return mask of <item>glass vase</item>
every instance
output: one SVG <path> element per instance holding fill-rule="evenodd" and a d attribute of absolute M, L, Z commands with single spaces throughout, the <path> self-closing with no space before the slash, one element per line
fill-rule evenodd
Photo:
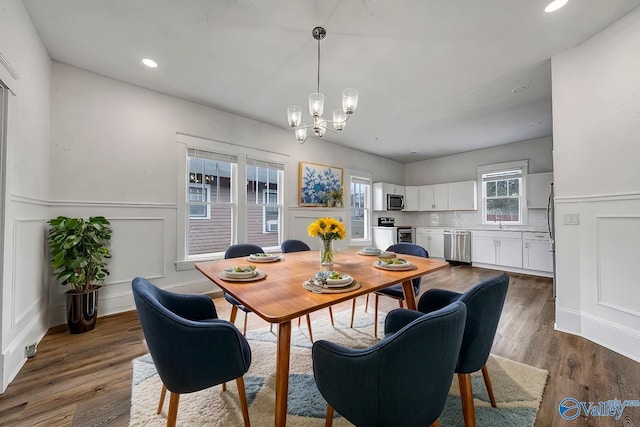
<path fill-rule="evenodd" d="M 329 271 L 333 269 L 333 265 L 335 252 L 333 245 L 333 240 L 329 239 L 325 240 L 323 238 L 322 245 L 320 251 L 320 259 L 321 269 L 324 270 Z"/>

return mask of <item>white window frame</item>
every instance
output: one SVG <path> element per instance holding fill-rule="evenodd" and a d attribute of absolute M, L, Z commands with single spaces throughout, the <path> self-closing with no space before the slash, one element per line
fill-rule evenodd
<path fill-rule="evenodd" d="M 237 157 L 237 164 L 231 169 L 231 206 L 233 219 L 231 232 L 232 238 L 231 244 L 246 242 L 247 218 L 247 204 L 245 186 L 239 186 L 239 183 L 245 183 L 247 176 L 247 157 L 254 159 L 260 159 L 284 165 L 282 170 L 286 170 L 287 155 L 252 148 L 177 132 L 178 155 L 176 221 L 177 226 L 176 235 L 177 240 L 176 251 L 176 267 L 178 271 L 195 269 L 195 262 L 202 261 L 220 259 L 224 257 L 223 253 L 188 255 L 188 242 L 189 216 L 187 200 L 189 183 L 187 178 L 188 168 L 188 149 L 192 149 L 222 153 Z M 280 197 L 278 207 L 280 211 L 280 217 L 279 231 L 283 228 L 282 201 L 285 197 Z M 280 178 L 278 184 L 279 192 L 284 196 L 284 178 Z M 263 249 L 268 250 L 280 249 L 278 247 Z M 278 241 L 282 240 L 279 233 Z"/>
<path fill-rule="evenodd" d="M 524 225 L 528 224 L 527 194 L 527 189 L 526 185 L 528 172 L 528 160 L 520 160 L 481 166 L 477 170 L 480 195 L 481 205 L 479 211 L 480 215 L 480 223 L 484 225 L 499 225 L 495 222 L 486 220 L 487 214 L 487 205 L 486 188 L 483 176 L 490 173 L 496 173 L 504 171 L 521 169 L 521 176 L 519 200 L 519 221 L 502 221 L 502 224 L 513 225 Z"/>
<path fill-rule="evenodd" d="M 349 231 L 353 229 L 351 210 L 351 185 L 354 179 L 367 181 L 369 186 L 369 194 L 366 195 L 366 206 L 363 208 L 365 212 L 365 219 L 364 230 L 365 236 L 362 238 L 352 238 L 350 231 L 349 234 L 349 244 L 355 246 L 371 246 L 372 242 L 372 197 L 373 181 L 371 173 L 366 171 L 351 170 L 347 172 L 349 177 L 348 184 L 344 186 L 345 197 L 343 206 L 348 210 Z"/>

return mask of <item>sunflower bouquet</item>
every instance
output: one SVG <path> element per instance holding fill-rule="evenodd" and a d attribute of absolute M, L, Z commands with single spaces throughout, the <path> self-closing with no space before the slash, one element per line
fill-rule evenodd
<path fill-rule="evenodd" d="M 334 251 L 332 245 L 332 241 L 346 238 L 346 230 L 342 222 L 332 218 L 326 217 L 321 217 L 309 225 L 308 230 L 308 234 L 313 237 L 320 237 L 323 242 L 323 245 L 321 249 L 321 265 L 333 265 Z"/>

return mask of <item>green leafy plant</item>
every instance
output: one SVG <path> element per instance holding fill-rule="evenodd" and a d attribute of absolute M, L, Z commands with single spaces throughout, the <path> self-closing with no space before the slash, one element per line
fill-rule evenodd
<path fill-rule="evenodd" d="M 62 285 L 70 285 L 74 290 L 79 292 L 92 289 L 96 282 L 103 282 L 110 273 L 106 267 L 106 260 L 112 257 L 108 246 L 112 233 L 109 220 L 101 216 L 91 217 L 87 220 L 80 218 L 70 218 L 62 216 L 47 221 L 50 226 L 48 234 L 49 247 L 52 257 L 50 262 L 57 280 Z"/>
<path fill-rule="evenodd" d="M 329 196 L 337 202 L 342 202 L 343 200 L 343 189 L 341 188 L 334 188 L 329 192 Z"/>

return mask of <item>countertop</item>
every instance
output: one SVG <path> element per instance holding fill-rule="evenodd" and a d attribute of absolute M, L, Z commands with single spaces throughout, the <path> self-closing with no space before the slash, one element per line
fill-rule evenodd
<path fill-rule="evenodd" d="M 431 226 L 417 225 L 413 227 L 420 228 L 454 230 L 484 231 L 526 232 L 548 233 L 548 230 L 542 228 L 528 227 L 507 227 L 501 228 L 497 227 L 481 227 L 477 226 L 473 227 L 455 226 Z"/>

